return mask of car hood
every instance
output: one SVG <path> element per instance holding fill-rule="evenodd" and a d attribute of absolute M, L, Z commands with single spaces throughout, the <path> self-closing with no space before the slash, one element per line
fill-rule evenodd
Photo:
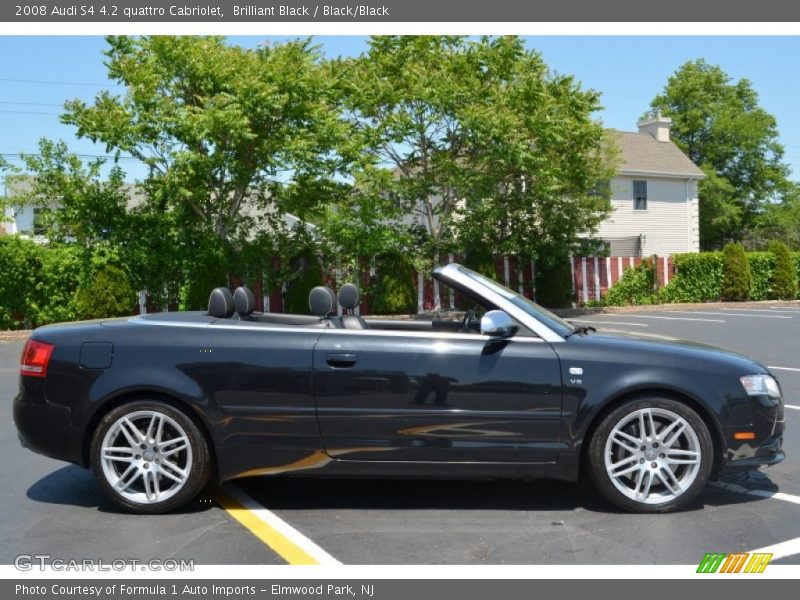
<path fill-rule="evenodd" d="M 722 363 L 744 373 L 770 372 L 767 367 L 751 357 L 734 351 L 708 344 L 691 340 L 677 339 L 655 334 L 632 333 L 626 332 L 606 332 L 598 331 L 581 336 L 583 342 L 593 345 L 624 349 L 628 352 L 641 353 L 643 357 L 649 355 L 678 360 L 687 360 L 696 366 L 696 361 L 710 361 L 718 364 Z"/>

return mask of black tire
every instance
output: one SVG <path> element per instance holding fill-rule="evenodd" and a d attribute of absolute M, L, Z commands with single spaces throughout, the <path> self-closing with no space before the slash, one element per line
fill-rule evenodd
<path fill-rule="evenodd" d="M 714 448 L 708 428 L 702 418 L 691 407 L 679 401 L 664 397 L 641 397 L 631 400 L 613 410 L 604 416 L 590 439 L 587 451 L 587 461 L 592 482 L 598 491 L 610 502 L 627 511 L 641 513 L 664 513 L 679 510 L 695 499 L 707 484 L 712 469 Z M 686 475 L 686 486 L 681 492 L 668 488 L 664 481 L 670 475 L 664 471 L 662 461 L 667 459 L 664 454 L 651 455 L 656 451 L 651 443 L 637 448 L 635 453 L 608 441 L 617 424 L 628 423 L 629 430 L 622 430 L 638 438 L 638 413 L 646 409 L 653 409 L 656 436 L 650 439 L 657 444 L 658 431 L 665 431 L 672 413 L 684 420 L 694 433 L 694 437 L 688 432 L 675 443 L 686 445 L 686 449 L 677 448 L 673 451 L 684 453 L 700 452 L 696 466 L 678 465 L 671 467 L 677 480 Z M 648 482 L 657 485 L 648 501 L 638 500 L 625 494 L 630 493 L 637 497 L 639 471 L 643 472 L 644 484 Z M 629 461 L 613 472 L 618 473 L 631 468 L 637 469 L 627 476 L 613 478 L 608 472 L 606 462 L 607 448 L 610 463 L 619 464 L 618 457 Z M 640 448 L 645 448 L 651 458 L 646 458 Z M 621 490 L 618 485 L 624 489 L 633 488 L 626 493 Z M 668 434 L 663 441 L 670 440 Z M 625 439 L 626 443 L 634 444 Z"/>
<path fill-rule="evenodd" d="M 158 514 L 170 512 L 192 501 L 208 482 L 211 471 L 211 460 L 206 438 L 192 419 L 174 406 L 158 400 L 138 400 L 127 403 L 112 410 L 100 420 L 93 435 L 90 452 L 92 470 L 103 493 L 114 503 L 127 511 L 142 514 Z M 177 449 L 175 453 L 161 455 L 161 446 L 154 443 L 137 455 L 123 451 L 112 461 L 104 461 L 102 455 L 103 442 L 107 435 L 129 447 L 119 422 L 125 416 L 130 421 L 142 423 L 153 414 L 162 416 L 155 421 L 163 423 L 164 432 L 177 439 L 184 435 L 189 444 L 179 441 L 171 447 L 162 449 L 167 453 Z M 153 501 L 131 497 L 152 494 L 152 488 L 144 489 L 146 477 L 150 481 L 157 479 L 157 486 L 165 485 L 164 500 L 158 500 L 158 493 L 153 494 Z M 183 480 L 182 484 L 164 476 L 165 472 L 176 474 L 166 468 L 167 462 L 177 465 L 189 465 L 181 470 L 187 475 L 177 477 Z M 132 483 L 121 491 L 115 488 L 109 478 L 119 477 L 116 481 L 121 485 L 124 481 L 122 476 L 129 466 L 132 470 L 130 475 Z M 140 441 L 156 441 L 154 436 L 149 440 Z M 113 446 L 120 445 L 114 441 Z"/>

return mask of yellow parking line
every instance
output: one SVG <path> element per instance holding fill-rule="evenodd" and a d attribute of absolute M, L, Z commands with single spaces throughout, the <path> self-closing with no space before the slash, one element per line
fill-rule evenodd
<path fill-rule="evenodd" d="M 223 509 L 250 532 L 284 559 L 289 565 L 340 564 L 333 557 L 273 513 L 258 504 L 248 496 L 233 486 L 227 485 L 225 489 L 217 488 L 213 493 L 214 498 Z"/>

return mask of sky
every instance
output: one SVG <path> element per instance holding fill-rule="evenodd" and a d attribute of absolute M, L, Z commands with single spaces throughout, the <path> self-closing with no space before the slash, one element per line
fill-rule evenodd
<path fill-rule="evenodd" d="M 720 66 L 734 79 L 748 78 L 758 93 L 762 107 L 777 118 L 781 141 L 785 147 L 785 160 L 792 167 L 794 178 L 800 179 L 800 80 L 792 74 L 800 54 L 800 37 L 779 36 L 769 37 L 703 36 L 699 37 L 651 36 L 533 36 L 525 38 L 527 46 L 540 52 L 551 69 L 562 74 L 572 74 L 585 87 L 600 91 L 604 109 L 596 115 L 607 127 L 635 132 L 637 119 L 647 110 L 653 97 L 662 90 L 669 76 L 684 62 L 700 58 Z M 58 116 L 66 99 L 81 98 L 88 102 L 101 90 L 124 91 L 107 80 L 102 51 L 107 46 L 100 36 L 0 36 L 0 152 L 6 160 L 19 165 L 18 153 L 35 152 L 40 138 L 63 139 L 73 152 L 90 156 L 107 154 L 104 146 L 77 139 L 73 127 L 60 124 Z M 357 55 L 367 48 L 367 38 L 354 36 L 319 36 L 314 39 L 328 57 Z M 129 159 L 121 163 L 131 181 L 144 177 L 145 171 L 141 164 Z M 229 42 L 253 48 L 268 38 L 231 37 Z M 289 38 L 269 37 L 269 41 L 284 41 Z"/>

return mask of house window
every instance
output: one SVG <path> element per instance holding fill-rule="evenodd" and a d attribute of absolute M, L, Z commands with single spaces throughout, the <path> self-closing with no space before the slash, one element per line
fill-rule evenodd
<path fill-rule="evenodd" d="M 633 180 L 633 206 L 634 210 L 647 210 L 647 181 Z"/>
<path fill-rule="evenodd" d="M 49 225 L 50 209 L 43 207 L 35 207 L 33 210 L 33 231 L 34 235 L 42 236 L 46 234 L 48 223 Z"/>

